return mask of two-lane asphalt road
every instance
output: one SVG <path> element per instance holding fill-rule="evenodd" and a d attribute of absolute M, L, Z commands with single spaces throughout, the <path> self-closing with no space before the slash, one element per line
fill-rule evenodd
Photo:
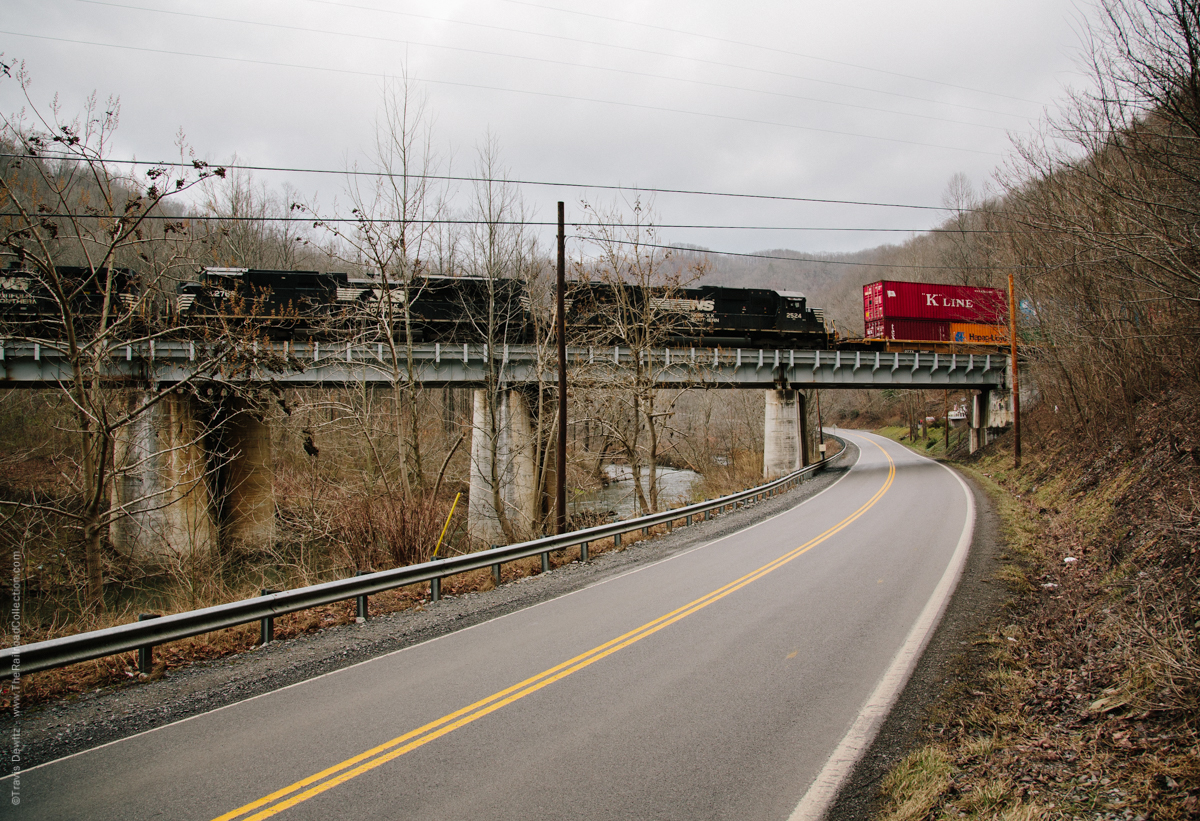
<path fill-rule="evenodd" d="M 802 504 L 745 530 L 554 600 L 383 657 L 21 773 L 21 806 L 4 808 L 3 816 L 26 819 L 323 819 L 336 818 L 557 819 L 788 819 L 818 812 L 900 685 L 952 587 L 969 541 L 974 513 L 967 488 L 950 471 L 882 438 L 850 432 L 862 456 L 840 482 Z"/>

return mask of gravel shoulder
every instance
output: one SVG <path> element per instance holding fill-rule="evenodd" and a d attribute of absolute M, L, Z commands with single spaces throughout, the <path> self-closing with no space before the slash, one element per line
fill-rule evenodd
<path fill-rule="evenodd" d="M 375 618 L 365 623 L 333 627 L 167 673 L 163 678 L 102 689 L 0 719 L 0 737 L 11 738 L 19 731 L 24 770 L 335 671 L 460 630 L 580 589 L 728 535 L 800 504 L 835 483 L 858 459 L 858 449 L 849 442 L 824 471 L 789 492 L 630 546 L 624 550 L 603 552 L 585 564 L 576 562 L 487 591 L 447 597 L 419 608 Z"/>

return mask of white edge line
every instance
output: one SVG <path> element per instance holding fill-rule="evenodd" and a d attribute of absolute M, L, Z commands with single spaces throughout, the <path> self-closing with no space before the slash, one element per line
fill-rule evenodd
<path fill-rule="evenodd" d="M 933 593 L 872 694 L 862 707 L 858 716 L 790 816 L 788 821 L 820 821 L 832 806 L 842 786 L 872 743 L 883 721 L 899 696 L 934 632 L 957 586 L 972 541 L 976 514 L 973 493 L 960 476 L 944 464 L 935 462 L 952 475 L 963 489 L 967 503 L 966 522 L 950 562 Z M 920 454 L 912 453 L 922 459 L 928 459 Z"/>
<path fill-rule="evenodd" d="M 685 556 L 756 528 L 803 507 L 831 490 L 850 474 L 851 470 L 857 465 L 857 460 L 849 470 L 828 487 L 814 495 L 781 512 L 716 539 L 689 549 L 645 564 L 620 574 L 587 585 L 578 589 L 495 617 L 481 622 L 338 669 L 190 716 L 65 756 L 22 769 L 22 774 L 88 754 L 193 720 L 197 719 L 293 688 L 302 686 L 329 676 L 334 676 L 449 637 L 564 599 L 571 596 Z M 0 782 L 13 778 L 13 773 L 0 778 Z"/>

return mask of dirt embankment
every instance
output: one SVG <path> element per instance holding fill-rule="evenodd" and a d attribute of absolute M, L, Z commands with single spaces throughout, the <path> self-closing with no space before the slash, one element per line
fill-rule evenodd
<path fill-rule="evenodd" d="M 1001 604 L 976 619 L 981 628 L 968 638 L 925 698 L 914 750 L 895 766 L 876 768 L 877 784 L 858 782 L 869 816 L 893 821 L 948 818 L 1051 819 L 1200 819 L 1200 411 L 1179 395 L 1165 395 L 1144 403 L 1134 426 L 1115 433 L 1106 447 L 1038 442 L 1036 417 L 1022 468 L 1014 470 L 1006 439 L 963 467 L 993 499 L 1004 531 L 1005 550 L 993 576 L 1004 588 Z"/>

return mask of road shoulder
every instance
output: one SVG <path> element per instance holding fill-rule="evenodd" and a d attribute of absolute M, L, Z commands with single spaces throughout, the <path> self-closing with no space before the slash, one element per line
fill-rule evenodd
<path fill-rule="evenodd" d="M 969 652 L 977 637 L 1002 615 L 1007 593 L 1003 585 L 995 578 L 1003 548 L 1001 522 L 990 497 L 968 474 L 954 471 L 966 482 L 974 497 L 977 515 L 971 547 L 958 585 L 935 632 L 901 694 L 881 726 L 876 738 L 856 766 L 825 817 L 839 821 L 867 821 L 877 816 L 880 807 L 879 785 L 889 769 L 917 747 L 920 732 L 929 723 L 929 711 L 952 683 L 963 680 L 965 667 L 970 664 Z"/>

